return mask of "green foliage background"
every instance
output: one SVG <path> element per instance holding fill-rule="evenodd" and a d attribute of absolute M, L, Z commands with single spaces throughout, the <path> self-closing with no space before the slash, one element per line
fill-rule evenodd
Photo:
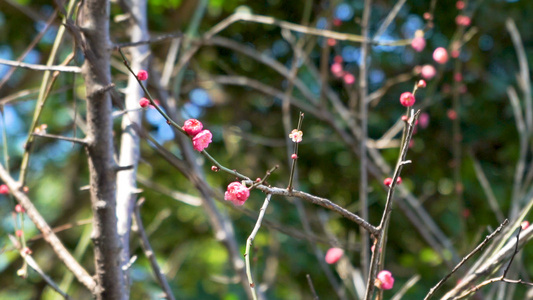
<path fill-rule="evenodd" d="M 461 147 L 463 155 L 460 171 L 464 188 L 464 202 L 458 201 L 454 188 L 452 144 L 452 122 L 446 115 L 452 104 L 450 89 L 453 84 L 453 62 L 438 69 L 438 79 L 428 80 L 428 87 L 417 95 L 418 103 L 428 103 L 424 110 L 430 117 L 429 127 L 417 130 L 408 158 L 414 161 L 403 170 L 403 184 L 423 201 L 423 205 L 451 240 L 460 255 L 468 254 L 497 223 L 475 174 L 470 152 L 479 160 L 504 214 L 508 213 L 519 144 L 515 121 L 506 91 L 509 86 L 517 87 L 516 75 L 519 69 L 516 53 L 505 26 L 506 18 L 514 19 L 522 37 L 529 64 L 532 65 L 533 35 L 529 16 L 533 14 L 533 1 L 469 1 L 467 12 L 473 13 L 472 26 L 478 31 L 462 48 L 462 73 L 467 92 L 461 95 L 458 114 L 462 133 Z M 222 85 L 211 81 L 215 76 L 233 74 L 249 77 L 283 91 L 287 85 L 285 78 L 259 62 L 223 47 L 205 46 L 195 56 L 186 71 L 178 105 L 191 105 L 190 92 L 197 87 L 207 91 L 213 105 L 201 108 L 201 122 L 214 133 L 214 142 L 208 149 L 221 163 L 253 178 L 262 177 L 266 170 L 277 164 L 281 167 L 270 178 L 271 185 L 286 187 L 289 173 L 284 142 L 287 135 L 282 126 L 281 100 L 248 88 Z M 152 245 L 178 299 L 241 299 L 245 297 L 240 285 L 231 282 L 233 274 L 225 248 L 216 241 L 202 208 L 187 205 L 157 191 L 140 185 L 148 202 L 142 208 L 143 220 L 151 232 Z M 85 151 L 78 146 L 40 138 L 34 148 L 28 182 L 30 196 L 52 227 L 90 218 L 89 192 L 80 188 L 88 184 Z M 310 5 L 310 23 L 314 27 L 320 18 L 330 15 L 338 4 L 346 3 L 354 9 L 354 17 L 333 30 L 358 34 L 363 1 L 268 1 L 210 0 L 197 31 L 188 27 L 200 1 L 149 1 L 149 27 L 153 35 L 182 32 L 196 38 L 239 8 L 301 24 L 306 5 Z M 303 123 L 304 141 L 300 146 L 298 165 L 300 189 L 329 199 L 355 213 L 359 208 L 359 159 L 327 124 L 308 113 Z M 259 285 L 263 280 L 267 261 L 277 260 L 279 268 L 266 294 L 269 299 L 311 299 L 305 275 L 310 274 L 319 296 L 327 300 L 335 294 L 318 264 L 310 242 L 264 226 L 254 242 L 254 275 Z M 420 299 L 449 270 L 441 258 L 424 240 L 400 210 L 394 209 L 385 265 L 396 277 L 395 289 L 385 293 L 387 299 L 412 276 L 419 273 L 422 278 L 406 295 L 406 299 Z M 388 53 L 372 47 L 370 68 L 388 79 L 403 73 L 412 73 L 415 66 L 430 63 L 432 50 L 440 45 L 446 47 L 457 30 L 455 1 L 437 1 L 434 28 L 427 33 L 427 48 L 419 54 L 406 45 Z M 33 270 L 26 280 L 15 275 L 23 263 L 6 236 L 13 233 L 12 199 L 0 196 L 0 299 L 51 299 L 55 296 Z M 0 54 L 10 53 L 12 61 L 30 44 L 40 28 L 34 15 L 45 16 L 54 9 L 51 1 L 11 1 L 0 1 Z M 84 105 L 81 77 L 62 73 L 41 117 L 51 134 L 73 135 L 73 110 L 83 117 Z M 283 38 L 279 27 L 241 22 L 232 25 L 219 34 L 271 57 L 276 44 L 283 45 L 288 49 L 275 58 L 285 65 L 291 66 L 293 53 Z M 324 226 L 318 221 L 325 215 L 327 228 L 346 248 L 346 255 L 355 267 L 359 266 L 359 230 L 352 222 L 305 202 L 315 235 L 323 238 L 317 243 L 324 252 L 330 247 Z M 34 94 L 6 105 L 6 128 L 12 173 L 16 175 L 36 99 Z M 395 85 L 377 102 L 371 103 L 368 116 L 370 138 L 379 139 L 405 113 L 398 101 L 401 92 L 411 90 L 416 77 L 409 81 Z M 139 172 L 142 177 L 168 189 L 198 195 L 193 186 L 153 150 L 148 142 L 143 142 Z M 161 292 L 134 235 L 132 251 L 139 257 L 132 267 L 132 299 L 156 299 Z M 265 218 L 286 229 L 303 231 L 293 200 L 274 196 Z M 46 273 L 59 283 L 69 274 L 41 238 L 28 243 Z M 397 40 L 413 38 L 402 34 L 402 26 L 414 17 L 421 20 L 431 1 L 409 0 L 391 26 L 390 34 Z M 0 91 L 1 98 L 26 89 L 35 89 L 43 78 L 40 72 L 20 69 Z M 243 254 L 246 240 L 254 225 L 253 219 L 220 200 L 219 208 L 230 213 Z M 386 196 L 380 177 L 369 180 L 370 223 L 378 224 Z M 82 240 L 87 240 L 90 225 L 79 225 L 58 234 L 73 253 Z M 370 32 L 375 32 L 396 1 L 374 1 L 370 24 Z M 170 40 L 152 44 L 151 68 L 161 71 L 170 44 Z M 318 66 L 323 39 L 295 34 L 295 38 L 306 38 L 310 61 Z M 204 167 L 210 185 L 222 191 L 234 178 L 226 174 L 211 172 L 207 163 Z M 125 87 L 127 77 L 121 70 L 119 54 L 113 51 L 113 81 L 119 89 Z M 54 35 L 39 42 L 34 53 L 36 63 L 45 63 Z M 311 70 L 302 65 L 297 75 L 318 97 L 320 92 Z M 112 42 L 127 42 L 125 23 L 112 23 Z M 523 253 L 524 279 L 532 275 L 532 247 L 527 245 Z M 350 91 L 330 74 L 328 81 L 347 104 Z M 244 208 L 257 212 L 262 204 L 263 194 L 255 190 Z M 87 292 L 73 280 L 68 291 L 76 299 L 89 298 Z M 83 265 L 93 268 L 91 243 L 79 252 Z M 389 164 L 395 164 L 398 148 L 380 150 Z M 29 220 L 24 221 L 25 236 L 30 239 L 39 234 Z M 68 36 L 61 48 L 60 60 L 72 51 L 72 42 Z M 163 145 L 178 156 L 179 148 L 170 140 Z M 340 53 L 350 43 L 338 42 L 331 54 Z M 370 93 L 382 87 L 383 81 L 370 81 Z M 347 70 L 358 76 L 357 64 L 347 64 Z M 112 4 L 113 17 L 122 13 L 118 5 Z M 156 133 L 157 125 L 146 121 L 146 127 Z M 519 286 L 517 298 L 525 294 L 525 288 Z M 292 107 L 294 125 L 299 111 Z M 75 65 L 81 65 L 83 57 L 76 57 Z M 448 288 L 460 277 L 453 277 Z M 293 96 L 302 97 L 296 89 Z"/>

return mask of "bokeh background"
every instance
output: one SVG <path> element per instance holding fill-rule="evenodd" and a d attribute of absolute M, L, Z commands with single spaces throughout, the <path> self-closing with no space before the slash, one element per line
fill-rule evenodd
<path fill-rule="evenodd" d="M 522 39 L 528 63 L 532 65 L 533 37 L 532 27 L 533 1 L 467 1 L 464 11 L 457 10 L 455 1 L 436 1 L 432 28 L 424 17 L 432 1 L 408 0 L 378 41 L 397 41 L 413 38 L 417 29 L 425 29 L 426 48 L 418 53 L 408 45 L 370 47 L 368 79 L 370 94 L 386 87 L 392 78 L 403 78 L 370 103 L 368 114 L 369 138 L 377 142 L 406 111 L 398 102 L 400 93 L 410 91 L 420 77 L 416 67 L 430 63 L 437 68 L 437 76 L 427 81 L 428 87 L 417 92 L 417 105 L 430 122 L 418 128 L 407 158 L 414 162 L 404 168 L 402 184 L 415 196 L 452 243 L 459 257 L 471 251 L 500 221 L 490 207 L 475 170 L 476 161 L 484 172 L 503 215 L 509 215 L 515 172 L 520 151 L 519 135 L 507 91 L 510 86 L 516 89 L 523 108 L 527 99 L 518 85 L 519 61 L 505 21 L 514 20 Z M 222 79 L 241 75 L 283 92 L 290 86 L 288 79 L 256 59 L 222 45 L 203 45 L 188 65 L 180 85 L 171 87 L 183 118 L 199 118 L 214 135 L 209 151 L 220 163 L 256 179 L 276 164 L 281 167 L 268 180 L 273 186 L 286 187 L 289 176 L 286 142 L 287 134 L 282 125 L 282 97 L 265 94 L 251 87 L 228 84 Z M 143 141 L 139 176 L 141 195 L 147 199 L 141 213 L 154 249 L 178 299 L 244 299 L 242 286 L 233 282 L 233 274 L 225 248 L 216 241 L 202 208 L 175 200 L 172 190 L 199 196 L 191 184 L 153 150 L 150 143 Z M 262 227 L 254 243 L 254 275 L 258 283 L 268 284 L 268 299 L 311 299 L 306 274 L 311 276 L 319 297 L 330 300 L 335 294 L 314 253 L 313 245 L 324 251 L 335 245 L 345 248 L 345 256 L 356 269 L 360 264 L 360 233 L 357 226 L 335 214 L 308 203 L 304 204 L 314 235 L 301 238 L 305 234 L 294 200 L 274 196 L 265 218 L 275 225 Z M 235 11 L 247 11 L 285 21 L 359 35 L 363 1 L 338 1 L 148 0 L 149 28 L 153 37 L 171 33 L 184 33 L 196 44 L 197 38 Z M 81 221 L 58 235 L 90 270 L 93 263 L 90 241 L 90 207 L 86 153 L 79 145 L 39 138 L 34 147 L 28 178 L 29 195 L 52 227 Z M 304 140 L 299 146 L 298 189 L 329 199 L 353 212 L 359 211 L 359 157 L 348 147 L 330 125 L 307 111 L 303 124 Z M 328 39 L 297 33 L 283 33 L 280 27 L 249 22 L 236 22 L 217 36 L 290 68 L 295 64 L 292 41 L 301 44 L 306 58 L 297 60 L 298 77 L 317 100 L 321 96 L 320 66 Z M 437 253 L 420 235 L 408 218 L 395 206 L 386 251 L 385 267 L 395 275 L 396 287 L 384 294 L 387 299 L 415 274 L 422 277 L 407 293 L 404 299 L 421 299 L 449 270 L 450 253 Z M 12 174 L 16 175 L 32 118 L 42 72 L 19 68 L 0 90 L 4 122 L 2 148 L 7 148 Z M 15 60 L 44 28 L 46 20 L 55 9 L 52 1 L 2 0 L 0 4 L 0 58 Z M 51 299 L 55 296 L 32 270 L 26 280 L 15 275 L 23 263 L 6 236 L 14 231 L 12 198 L 0 196 L 0 299 Z M 83 130 L 74 120 L 84 118 L 84 86 L 80 75 L 61 74 L 40 118 L 49 133 L 83 137 Z M 362 51 L 358 43 L 338 41 L 327 47 L 326 81 L 348 108 L 355 104 Z M 161 292 L 134 235 L 132 251 L 139 257 L 132 267 L 132 299 L 156 299 Z M 180 157 L 180 151 L 166 122 L 153 108 L 145 111 L 144 126 L 167 149 Z M 39 237 L 28 242 L 44 271 L 60 283 L 68 273 L 49 248 Z M 369 222 L 378 224 L 387 195 L 381 178 L 369 177 Z M 219 208 L 230 214 L 242 250 L 256 220 L 220 200 Z M 58 17 L 24 62 L 45 64 L 60 23 Z M 433 48 L 450 48 L 453 40 L 466 35 L 458 57 L 441 66 L 432 61 Z M 373 1 L 369 29 L 372 37 L 397 1 Z M 128 42 L 119 4 L 112 3 L 111 35 L 114 43 Z M 172 39 L 152 43 L 151 72 L 162 71 Z M 207 161 L 203 167 L 210 185 L 222 191 L 234 178 L 226 174 L 211 172 Z M 113 81 L 119 91 L 126 86 L 127 76 L 117 51 L 113 52 Z M 343 69 L 356 77 L 354 85 L 347 84 L 328 71 L 336 56 L 342 56 Z M 520 278 L 529 279 L 533 272 L 531 261 L 533 249 L 529 244 L 522 252 Z M 263 194 L 254 190 L 244 208 L 258 212 L 263 200 Z M 398 156 L 398 145 L 379 149 L 386 162 L 393 166 Z M 72 40 L 68 33 L 59 53 L 59 61 L 72 52 Z M 78 299 L 90 296 L 74 280 L 68 292 Z M 27 218 L 23 225 L 28 240 L 39 234 Z M 464 28 L 455 23 L 459 14 L 471 16 L 471 25 Z M 523 180 L 523 203 L 529 201 L 531 182 Z M 518 287 L 513 299 L 523 299 L 526 288 Z M 296 125 L 299 108 L 291 107 L 292 122 Z M 301 90 L 295 89 L 292 95 L 306 102 Z M 0 64 L 0 81 L 9 69 Z M 347 298 L 356 298 L 348 281 Z M 448 289 L 460 278 L 460 273 L 449 281 Z M 196 27 L 191 20 L 200 12 L 200 21 Z M 81 65 L 84 59 L 78 54 L 73 64 Z M 328 266 L 340 282 L 338 268 Z M 348 126 L 336 115 L 341 128 Z M 120 130 L 120 118 L 116 117 L 116 130 Z M 28 95 L 13 96 L 24 90 Z"/>

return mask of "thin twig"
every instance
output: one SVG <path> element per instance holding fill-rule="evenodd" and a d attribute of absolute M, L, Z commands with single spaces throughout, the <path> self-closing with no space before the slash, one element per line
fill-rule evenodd
<path fill-rule="evenodd" d="M 441 299 L 457 299 L 464 296 L 463 291 L 467 290 L 469 293 L 475 291 L 470 288 L 475 281 L 480 278 L 491 274 L 516 252 L 518 242 L 518 249 L 524 246 L 533 236 L 533 226 L 531 226 L 523 231 L 519 238 L 510 241 L 496 253 L 492 257 L 483 260 L 483 264 L 474 270 L 468 275 L 462 278 L 461 282 L 451 290 L 446 293 Z M 501 281 L 501 276 L 499 276 L 497 281 Z M 512 230 L 512 227 L 508 228 Z"/>
<path fill-rule="evenodd" d="M 470 156 L 473 162 L 476 176 L 482 187 L 483 192 L 486 194 L 489 205 L 497 218 L 498 222 L 502 222 L 504 218 L 503 212 L 501 210 L 498 204 L 496 197 L 490 184 L 479 162 L 471 151 Z"/>
<path fill-rule="evenodd" d="M 257 297 L 255 289 L 255 284 L 252 276 L 250 262 L 250 248 L 257 233 L 261 226 L 261 223 L 272 196 L 272 194 L 268 194 L 265 198 L 263 205 L 260 210 L 258 218 L 254 228 L 247 240 L 246 247 L 246 251 L 244 255 L 245 259 L 246 269 L 251 292 L 254 300 L 257 300 Z"/>
<path fill-rule="evenodd" d="M 405 137 L 399 157 L 388 192 L 385 207 L 378 230 L 377 241 L 375 245 L 375 251 L 372 252 L 369 274 L 368 274 L 365 298 L 365 300 L 370 300 L 372 297 L 374 289 L 374 280 L 377 274 L 378 268 L 378 264 L 380 260 L 380 249 L 382 249 L 384 245 L 384 241 L 386 237 L 383 233 L 388 224 L 392 210 L 392 206 L 394 191 L 397 181 L 403 167 L 407 162 L 405 159 L 409 148 L 409 144 L 412 138 L 415 122 L 417 121 L 421 111 L 419 110 L 412 115 L 406 124 Z"/>
<path fill-rule="evenodd" d="M 437 289 L 441 287 L 444 283 L 452 275 L 464 264 L 475 254 L 481 250 L 493 237 L 500 233 L 503 227 L 507 225 L 509 222 L 506 218 L 496 230 L 489 235 L 473 250 L 466 256 L 462 259 L 460 263 L 455 266 L 454 269 L 443 278 L 432 288 L 431 288 L 429 292 L 424 299 L 425 300 L 430 299 L 436 291 Z"/>
<path fill-rule="evenodd" d="M 92 292 L 96 286 L 96 283 L 92 277 L 72 256 L 52 230 L 45 220 L 40 214 L 26 194 L 19 190 L 20 186 L 7 172 L 1 164 L 0 167 L 0 178 L 9 188 L 12 195 L 22 206 L 25 210 L 27 215 L 41 232 L 45 241 L 50 245 L 59 258 L 71 272 L 75 275 L 78 280 Z"/>
<path fill-rule="evenodd" d="M 308 274 L 306 274 L 307 281 L 311 291 L 314 300 L 319 300 L 319 296 L 317 294 L 315 289 L 310 275 Z"/>
<path fill-rule="evenodd" d="M 76 66 L 49 66 L 45 65 L 33 64 L 21 62 L 8 60 L 0 58 L 0 64 L 5 65 L 16 67 L 25 68 L 33 70 L 44 71 L 55 71 L 64 72 L 77 73 L 81 73 L 81 68 Z"/>
<path fill-rule="evenodd" d="M 21 256 L 29 266 L 35 270 L 45 281 L 50 287 L 66 299 L 70 300 L 71 299 L 68 294 L 61 290 L 61 288 L 47 275 L 44 272 L 30 254 L 26 253 L 21 245 L 13 235 L 8 235 L 10 240 L 15 246 L 18 250 Z"/>
<path fill-rule="evenodd" d="M 165 276 L 161 270 L 158 264 L 153 250 L 151 246 L 145 231 L 140 213 L 140 208 L 146 199 L 142 198 L 141 197 L 135 206 L 134 213 L 135 222 L 136 222 L 138 230 L 137 233 L 139 234 L 141 245 L 146 256 L 149 260 L 154 274 L 166 295 L 166 299 L 173 300 L 175 299 L 171 289 Z"/>
<path fill-rule="evenodd" d="M 363 36 L 351 34 L 335 32 L 335 31 L 319 29 L 292 23 L 280 20 L 267 16 L 245 13 L 235 13 L 227 18 L 209 31 L 206 37 L 209 38 L 215 35 L 233 23 L 240 21 L 245 21 L 273 25 L 293 31 L 311 35 L 314 35 L 343 41 L 360 42 L 366 41 Z M 367 42 L 372 44 L 394 46 L 410 44 L 411 40 L 385 41 L 372 41 L 368 40 Z"/>
<path fill-rule="evenodd" d="M 87 147 L 88 143 L 85 139 L 74 138 L 57 135 L 50 134 L 36 133 L 31 134 L 35 136 L 41 137 L 59 140 L 71 142 L 76 143 Z"/>

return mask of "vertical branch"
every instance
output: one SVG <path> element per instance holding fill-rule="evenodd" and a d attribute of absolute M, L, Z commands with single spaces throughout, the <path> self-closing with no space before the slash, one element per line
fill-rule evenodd
<path fill-rule="evenodd" d="M 117 221 L 117 228 L 122 244 L 121 265 L 124 266 L 129 263 L 130 257 L 129 240 L 130 236 L 131 220 L 136 194 L 137 186 L 136 181 L 137 171 L 137 167 L 140 156 L 140 138 L 138 134 L 132 127 L 132 123 L 141 125 L 142 119 L 142 111 L 135 108 L 139 107 L 138 101 L 143 95 L 143 91 L 135 75 L 130 73 L 128 79 L 128 83 L 125 101 L 125 110 L 127 112 L 122 119 L 122 131 L 120 148 L 119 165 L 123 167 L 127 166 L 131 166 L 131 168 L 117 173 L 117 193 L 116 197 Z M 147 24 L 146 0 L 134 0 L 132 1 L 121 1 L 121 7 L 131 15 L 130 20 L 129 33 L 131 42 L 136 42 L 149 39 Z M 148 66 L 146 58 L 150 52 L 148 45 L 140 45 L 140 46 L 128 48 L 131 55 L 131 68 L 137 72 L 142 69 L 146 70 Z M 125 281 L 129 285 L 127 272 L 125 272 Z M 129 288 L 126 286 L 126 293 L 129 294 Z"/>
<path fill-rule="evenodd" d="M 144 198 L 141 198 L 135 207 L 134 212 L 134 217 L 138 227 L 138 233 L 140 237 L 141 248 L 142 247 L 145 254 L 149 260 L 153 271 L 155 276 L 159 282 L 166 295 L 165 299 L 171 300 L 175 299 L 167 280 L 165 276 L 161 270 L 158 264 L 153 250 L 149 242 L 148 237 L 145 230 L 143 225 L 142 220 L 140 213 L 140 208 L 144 202 Z"/>
<path fill-rule="evenodd" d="M 360 130 L 361 134 L 360 139 L 360 182 L 359 199 L 361 210 L 361 217 L 365 220 L 369 220 L 368 215 L 368 193 L 367 188 L 368 184 L 367 161 L 367 133 L 368 127 L 367 118 L 368 108 L 367 104 L 368 92 L 367 80 L 368 34 L 368 27 L 372 2 L 372 0 L 365 0 L 364 8 L 361 25 L 363 41 L 361 45 L 361 58 L 359 78 L 360 106 L 359 114 L 361 121 L 361 125 Z M 368 274 L 369 255 L 369 239 L 368 232 L 362 228 L 360 229 L 362 246 L 361 251 L 361 266 L 363 274 Z"/>
<path fill-rule="evenodd" d="M 85 0 L 81 13 L 83 41 L 78 40 L 86 59 L 82 69 L 85 81 L 87 108 L 87 147 L 90 177 L 90 188 L 93 213 L 93 231 L 91 237 L 94 244 L 94 248 L 96 279 L 98 284 L 95 294 L 96 299 L 126 299 L 123 274 L 120 262 L 121 244 L 117 230 L 116 201 L 116 165 L 114 161 L 113 134 L 112 129 L 111 98 L 107 91 L 111 81 L 110 66 L 109 14 L 110 6 L 109 2 L 104 0 Z"/>
<path fill-rule="evenodd" d="M 250 248 L 257 233 L 261 226 L 261 224 L 270 201 L 272 194 L 268 194 L 266 197 L 262 207 L 261 207 L 260 211 L 255 227 L 250 235 L 247 240 L 246 247 L 246 251 L 244 255 L 246 264 L 246 271 L 250 287 L 254 300 L 257 300 L 257 297 L 255 289 L 255 284 L 253 280 L 251 268 L 250 263 Z"/>

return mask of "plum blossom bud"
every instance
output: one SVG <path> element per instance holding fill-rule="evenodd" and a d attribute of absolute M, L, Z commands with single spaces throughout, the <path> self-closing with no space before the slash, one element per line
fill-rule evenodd
<path fill-rule="evenodd" d="M 456 4 L 456 8 L 460 10 L 464 9 L 465 5 L 464 1 L 457 1 Z"/>
<path fill-rule="evenodd" d="M 379 272 L 375 281 L 375 286 L 380 289 L 384 290 L 388 290 L 393 288 L 394 283 L 394 279 L 390 271 L 384 270 L 383 270 Z"/>
<path fill-rule="evenodd" d="M 298 143 L 302 141 L 303 137 L 303 132 L 299 130 L 295 129 L 294 128 L 290 134 L 289 133 L 289 138 L 291 138 L 293 142 Z"/>
<path fill-rule="evenodd" d="M 523 221 L 521 224 L 522 230 L 526 230 L 529 226 L 531 224 L 527 221 Z"/>
<path fill-rule="evenodd" d="M 0 184 L 0 194 L 9 194 L 9 189 L 7 185 L 6 184 L 2 184 L 1 186 Z"/>
<path fill-rule="evenodd" d="M 23 235 L 23 231 L 21 230 L 16 230 L 16 232 L 15 232 L 17 237 L 21 237 Z"/>
<path fill-rule="evenodd" d="M 297 154 L 292 154 L 291 157 L 293 160 L 298 158 Z"/>
<path fill-rule="evenodd" d="M 355 76 L 350 73 L 346 73 L 343 77 L 344 82 L 348 85 L 352 85 L 355 81 Z"/>
<path fill-rule="evenodd" d="M 148 78 L 148 72 L 144 70 L 139 70 L 137 74 L 137 78 L 142 81 L 147 80 Z"/>
<path fill-rule="evenodd" d="M 236 181 L 229 184 L 225 193 L 224 199 L 227 201 L 231 201 L 234 205 L 239 206 L 243 205 L 250 195 L 250 192 L 248 188 L 240 183 L 241 182 Z"/>
<path fill-rule="evenodd" d="M 437 63 L 441 64 L 445 64 L 448 60 L 448 54 L 446 49 L 442 47 L 439 47 L 435 49 L 433 53 L 433 58 Z"/>
<path fill-rule="evenodd" d="M 421 113 L 419 117 L 420 127 L 423 128 L 423 129 L 428 127 L 430 118 L 428 113 L 424 112 L 425 113 Z"/>
<path fill-rule="evenodd" d="M 330 248 L 327 252 L 325 258 L 326 263 L 331 264 L 333 264 L 337 262 L 343 255 L 344 254 L 344 250 L 340 248 Z"/>
<path fill-rule="evenodd" d="M 25 213 L 25 209 L 19 204 L 18 204 L 16 205 L 15 206 L 15 211 L 18 213 Z"/>
<path fill-rule="evenodd" d="M 405 92 L 401 94 L 400 98 L 400 102 L 403 106 L 408 107 L 410 107 L 414 105 L 416 100 L 415 99 L 414 95 L 410 92 Z"/>
<path fill-rule="evenodd" d="M 344 73 L 343 68 L 341 64 L 342 63 L 336 62 L 331 65 L 330 69 L 333 75 L 338 78 L 342 77 L 343 73 Z"/>
<path fill-rule="evenodd" d="M 139 104 L 142 108 L 145 108 L 149 106 L 150 104 L 150 103 L 149 99 L 148 99 L 144 97 L 140 99 Z"/>
<path fill-rule="evenodd" d="M 213 165 L 211 168 L 212 171 L 214 172 L 218 172 L 219 170 L 219 168 L 218 167 Z"/>
<path fill-rule="evenodd" d="M 202 151 L 212 142 L 212 133 L 208 130 L 204 130 L 195 135 L 195 136 L 192 140 L 194 149 L 201 152 Z"/>
<path fill-rule="evenodd" d="M 200 132 L 203 128 L 203 124 L 199 121 L 196 119 L 189 119 L 184 122 L 183 129 L 186 133 L 192 136 L 194 136 Z"/>
<path fill-rule="evenodd" d="M 420 71 L 422 77 L 427 80 L 432 79 L 436 74 L 436 70 L 434 66 L 428 64 L 423 66 L 422 65 L 421 71 L 421 73 Z"/>
<path fill-rule="evenodd" d="M 417 83 L 417 87 L 420 88 L 425 88 L 426 86 L 427 85 L 425 80 L 419 80 Z"/>
<path fill-rule="evenodd" d="M 426 44 L 426 42 L 423 36 L 417 36 L 412 40 L 411 45 L 414 50 L 418 52 L 420 52 L 425 48 Z"/>

